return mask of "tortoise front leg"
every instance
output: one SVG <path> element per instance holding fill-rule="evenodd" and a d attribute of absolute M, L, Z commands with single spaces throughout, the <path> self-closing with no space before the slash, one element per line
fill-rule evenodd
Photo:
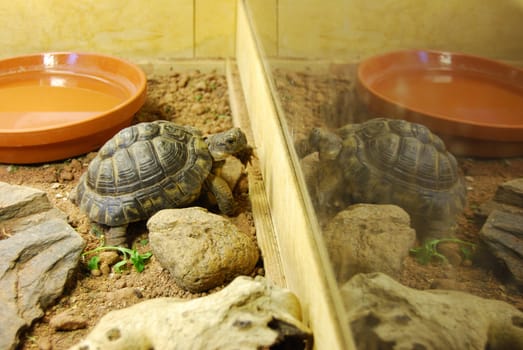
<path fill-rule="evenodd" d="M 232 215 L 235 210 L 235 203 L 233 195 L 231 190 L 229 186 L 226 181 L 222 178 L 213 174 L 210 174 L 207 179 L 205 184 L 209 192 L 213 194 L 216 200 L 219 210 L 223 213 L 227 215 Z"/>
<path fill-rule="evenodd" d="M 128 245 L 126 240 L 127 230 L 127 225 L 121 225 L 123 226 L 112 227 L 108 230 L 105 236 L 105 239 L 104 246 L 112 246 L 127 247 Z"/>

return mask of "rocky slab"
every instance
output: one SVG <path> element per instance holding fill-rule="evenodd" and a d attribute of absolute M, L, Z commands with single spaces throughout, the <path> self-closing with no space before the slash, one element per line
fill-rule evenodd
<path fill-rule="evenodd" d="M 8 238 L 0 240 L 0 310 L 0 349 L 15 349 L 18 343 L 18 338 L 22 330 L 30 325 L 34 320 L 43 316 L 44 310 L 56 300 L 62 293 L 69 276 L 76 267 L 81 253 L 84 247 L 84 240 L 67 224 L 65 214 L 54 208 L 48 200 L 46 193 L 32 188 L 0 183 L 0 227 Z"/>
<path fill-rule="evenodd" d="M 494 256 L 502 261 L 507 268 L 513 279 L 518 285 L 523 286 L 523 216 L 509 212 L 494 210 L 489 216 L 487 220 L 480 230 L 480 238 L 486 245 Z"/>
<path fill-rule="evenodd" d="M 502 211 L 519 215 L 523 215 L 523 178 L 517 178 L 499 185 L 493 198 L 482 205 L 480 207 L 476 214 L 483 221 L 495 210 Z"/>
<path fill-rule="evenodd" d="M 481 206 L 478 214 L 482 219 L 487 218 L 480 231 L 480 237 L 491 253 L 494 256 L 506 267 L 508 272 L 512 279 L 518 286 L 523 287 L 523 178 L 517 178 L 499 185 L 492 200 Z"/>

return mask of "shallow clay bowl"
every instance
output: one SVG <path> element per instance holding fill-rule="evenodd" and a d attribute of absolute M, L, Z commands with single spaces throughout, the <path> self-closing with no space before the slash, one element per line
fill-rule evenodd
<path fill-rule="evenodd" d="M 523 70 L 491 60 L 474 56 L 456 53 L 418 50 L 409 50 L 388 53 L 363 60 L 358 67 L 358 92 L 370 111 L 380 116 L 404 119 L 426 125 L 443 139 L 450 151 L 458 155 L 486 157 L 507 157 L 523 155 Z"/>
<path fill-rule="evenodd" d="M 17 164 L 46 162 L 64 159 L 82 154 L 97 149 L 118 131 L 130 124 L 134 114 L 138 111 L 145 101 L 146 89 L 146 76 L 140 68 L 128 62 L 114 57 L 96 54 L 66 52 L 68 53 L 44 53 L 0 60 L 0 162 Z"/>

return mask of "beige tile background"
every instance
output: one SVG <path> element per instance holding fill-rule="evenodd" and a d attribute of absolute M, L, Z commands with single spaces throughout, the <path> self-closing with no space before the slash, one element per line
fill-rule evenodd
<path fill-rule="evenodd" d="M 246 3 L 247 4 L 246 8 L 253 22 L 253 27 L 258 39 L 258 44 L 266 55 L 271 56 L 278 56 L 278 36 L 279 0 L 247 0 Z M 300 26 L 304 26 L 302 22 Z"/>
<path fill-rule="evenodd" d="M 425 48 L 457 50 L 501 59 L 523 61 L 523 0 L 277 0 L 245 0 L 249 6 L 256 24 L 256 30 L 266 53 L 271 56 L 290 57 L 358 59 L 379 52 L 401 48 Z M 236 12 L 239 0 L 106 0 L 102 1 L 84 0 L 0 0 L 0 16 L 2 23 L 0 57 L 36 52 L 70 50 L 103 52 L 130 58 L 178 58 L 182 59 L 231 57 L 235 55 Z"/>
<path fill-rule="evenodd" d="M 194 17 L 195 25 L 195 33 L 194 48 L 196 57 L 221 57 L 234 56 L 235 44 L 236 14 L 236 8 L 237 0 L 197 0 L 195 3 Z"/>
<path fill-rule="evenodd" d="M 118 55 L 130 58 L 141 58 L 156 57 L 167 58 L 225 57 L 234 55 L 234 43 L 236 0 L 106 0 L 102 1 L 82 0 L 69 1 L 59 0 L 0 0 L 0 15 L 3 29 L 0 33 L 0 57 L 36 52 L 72 50 L 83 51 L 93 51 Z"/>
<path fill-rule="evenodd" d="M 259 32 L 267 48 L 266 53 L 271 56 L 290 57 L 358 59 L 374 54 L 390 50 L 409 48 L 426 48 L 466 52 L 493 58 L 523 62 L 523 0 L 311 0 L 248 0 Z M 269 33 L 277 33 L 271 37 Z"/>

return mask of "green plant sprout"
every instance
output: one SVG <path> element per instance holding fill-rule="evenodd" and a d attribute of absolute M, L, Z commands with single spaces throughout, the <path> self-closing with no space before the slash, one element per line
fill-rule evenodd
<path fill-rule="evenodd" d="M 410 249 L 410 253 L 415 256 L 417 261 L 421 264 L 425 265 L 434 260 L 439 259 L 443 263 L 448 262 L 447 258 L 437 250 L 437 246 L 441 243 L 455 243 L 459 245 L 461 253 L 465 259 L 470 259 L 475 248 L 475 243 L 468 242 L 455 238 L 442 238 L 440 239 L 435 239 L 427 240 L 422 246 Z"/>
<path fill-rule="evenodd" d="M 87 266 L 89 270 L 99 270 L 99 266 L 100 258 L 98 255 L 95 255 L 91 257 L 91 258 L 88 262 Z"/>
<path fill-rule="evenodd" d="M 19 166 L 13 165 L 8 165 L 6 170 L 7 170 L 8 173 L 12 173 L 16 172 L 19 168 Z"/>
<path fill-rule="evenodd" d="M 130 263 L 134 266 L 137 272 L 141 272 L 144 270 L 146 261 L 152 256 L 152 252 L 140 253 L 135 249 L 131 249 L 118 246 L 103 246 L 103 245 L 91 250 L 83 253 L 82 256 L 84 256 L 108 250 L 115 250 L 123 254 L 122 260 L 117 263 L 113 266 L 115 273 L 121 273 L 123 267 Z M 99 269 L 100 256 L 96 255 L 93 255 L 86 265 L 91 270 L 95 270 Z M 144 239 L 142 243 L 145 241 Z"/>

